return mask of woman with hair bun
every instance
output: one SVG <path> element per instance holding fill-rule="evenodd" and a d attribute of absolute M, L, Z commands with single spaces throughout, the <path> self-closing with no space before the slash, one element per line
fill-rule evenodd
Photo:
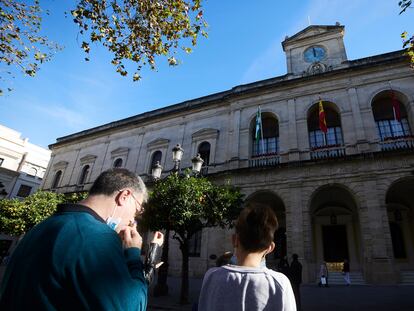
<path fill-rule="evenodd" d="M 296 307 L 294 296 L 290 282 L 286 276 L 281 273 L 260 266 L 262 259 L 274 250 L 275 246 L 273 239 L 278 226 L 276 215 L 271 208 L 259 205 L 247 206 L 241 213 L 236 223 L 236 229 L 232 239 L 235 255 L 237 259 L 237 265 L 226 265 L 208 270 L 204 278 L 199 300 L 198 311 L 209 310 L 222 311 L 255 310 L 272 310 L 295 311 Z"/>

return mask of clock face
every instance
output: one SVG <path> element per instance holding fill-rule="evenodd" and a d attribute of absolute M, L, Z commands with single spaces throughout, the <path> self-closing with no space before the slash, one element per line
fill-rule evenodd
<path fill-rule="evenodd" d="M 310 63 L 317 62 L 318 62 L 325 58 L 326 54 L 326 50 L 322 47 L 318 46 L 312 46 L 305 50 L 304 55 L 305 61 Z"/>

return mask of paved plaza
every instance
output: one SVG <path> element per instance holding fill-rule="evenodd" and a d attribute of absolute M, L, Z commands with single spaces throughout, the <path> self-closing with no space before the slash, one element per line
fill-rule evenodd
<path fill-rule="evenodd" d="M 301 287 L 302 305 L 302 311 L 383 311 L 414 311 L 414 286 L 332 286 L 328 288 L 320 288 L 315 285 L 307 285 Z M 180 281 L 178 278 L 169 278 L 169 287 L 170 295 L 166 297 L 150 297 L 148 310 L 191 310 L 191 304 L 182 306 L 178 303 L 179 299 Z M 194 303 L 197 299 L 202 280 L 200 279 L 190 279 L 190 300 Z"/>

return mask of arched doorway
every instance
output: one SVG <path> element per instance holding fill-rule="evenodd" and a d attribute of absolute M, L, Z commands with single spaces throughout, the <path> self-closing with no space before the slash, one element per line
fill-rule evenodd
<path fill-rule="evenodd" d="M 414 270 L 414 177 L 410 177 L 399 180 L 391 185 L 386 194 L 386 203 L 389 222 L 393 254 L 395 263 L 401 271 L 408 270 Z"/>
<path fill-rule="evenodd" d="M 270 268 L 276 268 L 281 258 L 287 255 L 287 243 L 286 220 L 286 215 L 285 206 L 282 200 L 278 195 L 273 192 L 269 190 L 257 191 L 246 199 L 246 204 L 251 204 L 258 203 L 267 206 L 271 207 L 275 212 L 278 220 L 279 227 L 275 234 L 274 240 L 275 244 L 275 251 L 271 254 L 266 257 L 267 265 Z"/>
<path fill-rule="evenodd" d="M 357 271 L 361 269 L 361 254 L 360 231 L 357 205 L 354 198 L 348 189 L 340 185 L 327 185 L 316 190 L 312 196 L 311 202 L 311 206 L 313 242 L 314 257 L 318 267 L 324 261 L 326 262 L 330 271 L 341 271 L 344 259 L 349 260 L 352 270 Z"/>

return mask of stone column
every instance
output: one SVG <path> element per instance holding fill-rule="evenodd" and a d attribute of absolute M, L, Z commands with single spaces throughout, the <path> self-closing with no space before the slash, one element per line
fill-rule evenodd
<path fill-rule="evenodd" d="M 299 255 L 299 260 L 302 264 L 302 275 L 304 284 L 313 282 L 309 275 L 309 270 L 310 266 L 308 260 L 305 247 L 307 232 L 310 228 L 311 224 L 308 224 L 308 213 L 304 213 L 306 206 L 303 193 L 302 183 L 299 182 L 289 183 L 289 194 L 290 198 L 289 203 L 286 207 L 287 240 L 288 244 L 288 257 L 295 253 Z"/>
<path fill-rule="evenodd" d="M 295 107 L 295 99 L 289 99 L 287 103 L 288 107 L 288 118 L 289 122 L 288 127 L 288 139 L 289 157 L 289 161 L 298 161 L 299 159 L 298 141 L 297 134 L 296 116 Z"/>
<path fill-rule="evenodd" d="M 354 126 L 357 142 L 357 147 L 359 152 L 363 152 L 368 150 L 369 146 L 366 137 L 364 126 L 361 115 L 361 113 L 358 100 L 357 92 L 355 88 L 349 88 L 348 91 L 348 95 L 352 111 Z"/>
<path fill-rule="evenodd" d="M 362 242 L 364 253 L 364 263 L 365 275 L 368 282 L 376 284 L 384 284 L 396 282 L 396 275 L 393 266 L 393 259 L 392 250 L 388 247 L 390 236 L 387 213 L 385 203 L 380 199 L 385 197 L 378 192 L 375 176 L 372 176 L 363 180 L 360 185 L 362 197 L 360 211 L 360 216 L 362 236 Z"/>
<path fill-rule="evenodd" d="M 238 168 L 239 153 L 240 135 L 240 116 L 241 114 L 240 109 L 238 109 L 231 112 L 230 117 L 229 140 L 229 149 L 230 168 Z"/>

